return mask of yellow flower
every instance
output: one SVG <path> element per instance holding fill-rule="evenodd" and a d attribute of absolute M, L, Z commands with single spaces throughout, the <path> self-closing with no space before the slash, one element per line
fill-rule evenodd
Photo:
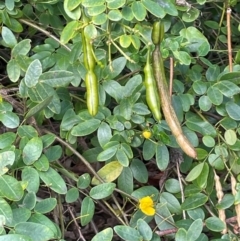
<path fill-rule="evenodd" d="M 148 196 L 141 198 L 139 201 L 139 208 L 142 212 L 148 216 L 153 216 L 155 213 L 154 203 L 152 198 L 149 196 Z"/>
<path fill-rule="evenodd" d="M 143 137 L 147 139 L 149 139 L 150 138 L 152 134 L 151 131 L 147 130 L 144 130 L 142 133 Z"/>

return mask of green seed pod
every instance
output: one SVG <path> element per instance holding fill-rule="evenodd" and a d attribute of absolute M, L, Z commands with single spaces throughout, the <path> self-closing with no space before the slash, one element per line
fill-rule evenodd
<path fill-rule="evenodd" d="M 152 36 L 152 41 L 154 45 L 157 45 L 161 43 L 163 39 L 164 35 L 164 24 L 160 21 L 155 22 L 153 24 L 152 34 L 151 38 Z"/>
<path fill-rule="evenodd" d="M 146 100 L 149 107 L 155 119 L 160 122 L 161 120 L 160 103 L 160 99 L 158 94 L 156 85 L 153 73 L 153 70 L 151 65 L 149 61 L 149 53 L 148 55 L 146 64 L 144 68 L 144 74 L 145 78 L 144 80 L 146 91 Z"/>
<path fill-rule="evenodd" d="M 94 72 L 92 71 L 88 71 L 85 78 L 85 82 L 87 91 L 87 107 L 90 114 L 90 115 L 95 116 L 97 113 L 98 112 L 99 98 L 98 83 L 97 78 Z"/>

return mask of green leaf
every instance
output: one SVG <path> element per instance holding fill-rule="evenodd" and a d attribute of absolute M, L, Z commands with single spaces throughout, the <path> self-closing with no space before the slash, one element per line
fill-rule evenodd
<path fill-rule="evenodd" d="M 199 106 L 201 110 L 205 111 L 209 111 L 211 109 L 212 105 L 212 103 L 209 97 L 207 96 L 201 96 L 199 99 Z"/>
<path fill-rule="evenodd" d="M 117 77 L 122 71 L 125 67 L 127 61 L 125 57 L 120 57 L 118 58 L 113 60 L 110 66 L 108 65 L 104 70 L 104 77 L 105 75 L 108 80 L 116 79 L 114 78 Z M 120 91 L 119 89 L 118 91 Z"/>
<path fill-rule="evenodd" d="M 30 222 L 24 222 L 20 223 L 15 226 L 15 230 L 16 234 L 21 234 L 29 236 L 32 240 L 37 241 L 46 241 L 54 238 L 54 234 L 51 229 L 44 225 L 36 223 Z"/>
<path fill-rule="evenodd" d="M 13 227 L 17 225 L 18 223 L 25 222 L 29 219 L 31 215 L 31 211 L 29 209 L 22 207 L 18 208 L 16 208 L 12 209 L 13 218 L 11 223 L 9 223 L 6 225 Z"/>
<path fill-rule="evenodd" d="M 13 165 L 13 164 L 15 160 L 15 153 L 12 151 L 4 151 L 6 152 L 1 152 L 0 155 L 0 176 L 8 172 L 9 171 L 8 167 Z M 6 132 L 5 134 L 7 134 Z M 1 143 L 1 139 L 0 141 Z"/>
<path fill-rule="evenodd" d="M 129 167 L 124 167 L 122 171 L 120 176 L 119 176 L 117 181 L 118 187 L 121 190 L 129 194 L 131 194 L 133 191 L 134 187 L 133 180 L 133 176 L 131 171 Z"/>
<path fill-rule="evenodd" d="M 83 226 L 87 225 L 92 219 L 95 211 L 95 205 L 93 201 L 90 197 L 85 197 L 82 202 L 81 207 L 81 211 L 80 218 L 82 227 Z"/>
<path fill-rule="evenodd" d="M 66 0 L 67 2 L 67 8 L 71 11 L 78 7 L 82 1 L 83 0 Z"/>
<path fill-rule="evenodd" d="M 182 209 L 181 211 L 181 206 L 178 200 L 173 194 L 166 192 L 162 192 L 160 196 L 160 200 L 161 204 L 166 205 L 167 205 L 167 207 L 172 214 L 177 214 L 181 213 Z"/>
<path fill-rule="evenodd" d="M 54 89 L 49 85 L 45 83 L 36 83 L 38 84 L 34 87 L 36 88 L 29 88 L 28 90 L 28 94 L 30 98 L 33 102 L 39 103 L 48 98 L 49 96 L 53 96 L 53 98 L 50 104 L 48 105 L 48 109 L 54 113 L 59 114 L 61 109 L 61 106 L 59 98 L 56 93 Z"/>
<path fill-rule="evenodd" d="M 203 221 L 200 219 L 196 219 L 191 225 L 188 230 L 187 233 L 186 240 L 193 240 L 191 241 L 197 240 L 201 233 L 203 228 Z"/>
<path fill-rule="evenodd" d="M 35 212 L 44 214 L 47 213 L 51 212 L 56 206 L 57 204 L 57 202 L 56 198 L 45 198 L 45 199 L 40 201 L 39 203 L 38 201 L 34 209 Z"/>
<path fill-rule="evenodd" d="M 108 163 L 104 166 L 97 172 L 99 176 L 103 179 L 103 181 L 108 183 L 113 181 L 117 179 L 121 173 L 123 169 L 123 166 L 117 161 L 113 161 L 109 163 Z M 92 181 L 92 185 L 99 185 L 101 182 L 95 177 L 93 177 Z"/>
<path fill-rule="evenodd" d="M 187 239 L 186 240 L 187 235 L 187 231 L 185 229 L 181 228 L 179 228 L 177 232 L 175 237 L 175 241 L 186 241 Z"/>
<path fill-rule="evenodd" d="M 17 82 L 20 76 L 21 72 L 20 66 L 19 65 L 16 59 L 11 59 L 7 64 L 7 70 L 8 76 L 11 81 L 15 83 L 16 82 Z"/>
<path fill-rule="evenodd" d="M 16 134 L 11 132 L 7 132 L 0 135 L 0 149 L 3 149 L 9 146 L 15 141 L 16 135 Z M 8 159 L 7 157 L 6 159 Z"/>
<path fill-rule="evenodd" d="M 125 34 L 123 35 L 121 35 L 119 39 L 119 41 L 120 45 L 124 48 L 128 48 L 131 44 L 131 37 L 129 35 Z"/>
<path fill-rule="evenodd" d="M 237 140 L 237 136 L 235 131 L 230 129 L 228 130 L 226 130 L 224 134 L 224 136 L 225 140 L 228 145 L 233 145 L 235 144 Z"/>
<path fill-rule="evenodd" d="M 142 3 L 147 10 L 152 14 L 158 18 L 164 18 L 164 17 L 166 14 L 163 8 L 157 3 L 153 1 L 149 0 L 143 0 Z"/>
<path fill-rule="evenodd" d="M 192 86 L 194 91 L 199 95 L 203 95 L 207 90 L 207 83 L 199 80 L 197 81 L 195 81 Z"/>
<path fill-rule="evenodd" d="M 124 240 L 139 241 L 143 240 L 142 239 L 142 238 L 138 231 L 135 229 L 131 227 L 127 226 L 120 225 L 116 225 L 114 228 L 114 230 L 117 234 L 120 237 Z"/>
<path fill-rule="evenodd" d="M 188 40 L 187 49 L 191 52 L 197 52 L 199 56 L 206 56 L 210 49 L 210 46 L 206 37 L 196 28 L 191 26 L 192 27 L 184 28 L 180 31 L 180 35 Z M 194 18 L 198 15 L 193 14 Z M 191 19 L 189 18 L 189 20 L 193 20 Z M 198 9 L 197 11 L 199 12 Z"/>
<path fill-rule="evenodd" d="M 235 103 L 231 101 L 230 101 L 226 103 L 226 110 L 228 114 L 232 119 L 236 120 L 240 120 L 240 106 Z"/>
<path fill-rule="evenodd" d="M 240 88 L 235 84 L 229 81 L 221 81 L 219 82 L 213 86 L 216 87 L 217 87 L 222 94 L 226 96 L 231 98 L 232 97 L 235 95 L 240 93 Z"/>
<path fill-rule="evenodd" d="M 21 138 L 26 137 L 29 139 L 34 138 L 32 137 L 37 137 L 38 135 L 38 133 L 36 129 L 30 125 L 21 125 L 20 127 L 19 125 L 19 129 L 18 127 L 17 133 Z"/>
<path fill-rule="evenodd" d="M 34 167 L 39 171 L 47 171 L 49 168 L 49 161 L 46 156 L 47 155 L 42 154 L 40 158 L 36 161 L 33 163 Z"/>
<path fill-rule="evenodd" d="M 225 167 L 225 165 L 222 159 L 219 155 L 215 154 L 210 154 L 208 157 L 208 161 L 210 165 L 214 167 L 215 169 L 219 170 L 223 170 Z"/>
<path fill-rule="evenodd" d="M 13 10 L 15 5 L 15 1 L 13 0 L 6 0 L 5 3 L 7 9 L 11 11 Z"/>
<path fill-rule="evenodd" d="M 180 185 L 178 180 L 177 179 L 169 178 L 165 183 L 165 188 L 168 192 L 172 193 L 176 193 L 180 192 Z"/>
<path fill-rule="evenodd" d="M 137 103 L 133 106 L 132 110 L 135 114 L 142 115 L 147 115 L 151 113 L 148 108 L 147 105 L 146 105 L 142 103 Z"/>
<path fill-rule="evenodd" d="M 17 43 L 16 37 L 15 36 L 10 29 L 4 26 L 3 26 L 1 30 L 1 34 L 4 41 L 8 47 L 13 48 Z"/>
<path fill-rule="evenodd" d="M 39 171 L 39 175 L 41 179 L 48 187 L 54 191 L 59 194 L 65 194 L 67 193 L 67 189 L 65 181 L 63 179 L 53 168 L 49 167 L 49 169 L 45 172 L 43 172 Z"/>
<path fill-rule="evenodd" d="M 99 127 L 97 133 L 98 140 L 101 147 L 105 147 L 103 146 L 105 145 L 109 142 L 112 137 L 112 132 L 110 127 L 107 123 L 103 122 L 102 122 Z"/>
<path fill-rule="evenodd" d="M 190 56 L 187 52 L 183 51 L 173 51 L 174 57 L 181 63 L 179 64 L 190 65 L 191 61 L 191 57 Z"/>
<path fill-rule="evenodd" d="M 168 167 L 169 161 L 169 153 L 168 148 L 164 145 L 156 145 L 156 162 L 159 169 L 159 170 L 164 171 Z"/>
<path fill-rule="evenodd" d="M 227 73 L 226 73 L 222 75 L 221 75 L 219 80 L 222 81 L 226 81 L 236 84 L 234 85 L 239 85 L 240 83 L 240 73 L 238 72 L 229 72 Z"/>
<path fill-rule="evenodd" d="M 13 48 L 11 53 L 12 57 L 15 57 L 19 55 L 27 55 L 31 48 L 30 42 L 32 41 L 29 39 L 25 39 L 21 41 L 16 45 L 13 47 L 15 48 Z"/>
<path fill-rule="evenodd" d="M 102 25 L 103 24 L 107 21 L 108 17 L 106 13 L 102 13 L 98 15 L 93 17 L 92 19 L 94 24 L 98 25 Z"/>
<path fill-rule="evenodd" d="M 8 235 L 4 235 L 0 236 L 0 241 L 32 241 L 32 240 L 29 236 L 17 234 L 6 234 Z"/>
<path fill-rule="evenodd" d="M 221 203 L 217 203 L 216 206 L 217 209 L 227 209 L 231 207 L 234 203 L 234 196 L 231 194 L 225 194 L 223 198 L 220 202 Z"/>
<path fill-rule="evenodd" d="M 197 155 L 197 159 L 199 160 L 203 160 L 207 157 L 209 153 L 204 149 L 200 148 L 196 148 Z"/>
<path fill-rule="evenodd" d="M 73 109 L 71 108 L 72 109 L 68 109 L 64 115 L 62 119 L 62 121 L 60 127 L 62 131 L 68 131 L 72 129 L 75 124 L 79 123 L 81 119 L 80 118 L 80 117 L 76 115 Z"/>
<path fill-rule="evenodd" d="M 170 1 L 160 0 L 155 1 L 159 4 L 161 8 L 163 8 L 166 13 L 172 16 L 178 16 L 178 12 L 176 6 L 173 2 Z"/>
<path fill-rule="evenodd" d="M 13 215 L 11 207 L 6 200 L 0 197 L 0 215 L 4 216 L 6 221 L 6 225 L 8 225 L 12 223 L 13 219 Z"/>
<path fill-rule="evenodd" d="M 204 164 L 201 174 L 198 176 L 197 181 L 198 186 L 202 189 L 206 187 L 209 174 L 209 166 L 205 161 Z"/>
<path fill-rule="evenodd" d="M 146 15 L 147 14 L 146 9 L 142 3 L 143 2 L 138 1 L 134 1 L 132 4 L 132 6 L 131 6 L 134 17 L 139 21 L 143 21 L 145 19 Z"/>
<path fill-rule="evenodd" d="M 56 161 L 61 158 L 62 154 L 62 147 L 59 145 L 53 145 L 51 146 L 47 149 L 45 150 L 45 154 L 47 158 L 50 162 Z"/>
<path fill-rule="evenodd" d="M 10 21 L 5 23 L 7 27 L 9 27 L 13 32 L 20 33 L 23 31 L 23 27 L 19 21 L 17 19 L 13 18 L 10 17 L 9 20 Z"/>
<path fill-rule="evenodd" d="M 112 0 L 110 1 L 106 1 L 108 2 L 107 5 L 108 9 L 118 9 L 124 6 L 126 2 L 126 0 Z"/>
<path fill-rule="evenodd" d="M 210 86 L 207 91 L 207 95 L 211 101 L 214 105 L 220 105 L 223 101 L 223 96 L 221 92 L 220 93 L 219 89 L 214 87 L 215 86 Z"/>
<path fill-rule="evenodd" d="M 97 6 L 89 8 L 88 9 L 88 14 L 91 16 L 96 16 L 96 17 L 106 11 L 106 5 L 99 5 L 101 6 Z"/>
<path fill-rule="evenodd" d="M 30 165 L 34 163 L 41 155 L 42 154 L 43 146 L 42 140 L 38 137 L 33 137 L 26 145 L 23 149 L 23 161 L 26 165 Z"/>
<path fill-rule="evenodd" d="M 117 108 L 118 112 L 117 114 L 123 117 L 124 118 L 126 119 L 124 120 L 131 120 L 132 110 L 132 103 L 130 99 L 131 98 L 126 98 L 128 99 L 122 99 L 120 103 L 118 110 Z"/>
<path fill-rule="evenodd" d="M 123 149 L 118 149 L 116 153 L 116 157 L 119 163 L 124 167 L 128 167 L 129 165 L 129 159 L 127 155 L 126 154 Z"/>
<path fill-rule="evenodd" d="M 114 183 L 102 183 L 104 184 L 100 184 L 97 186 L 93 187 L 90 191 L 90 196 L 94 199 L 102 199 L 107 197 L 113 193 L 114 189 L 116 186 L 116 184 Z"/>
<path fill-rule="evenodd" d="M 70 11 L 68 7 L 68 3 L 69 5 L 68 1 L 70 0 L 65 0 L 64 3 L 64 10 L 68 17 L 74 20 L 79 20 L 81 16 L 81 10 L 80 6 L 75 8 L 74 10 Z"/>
<path fill-rule="evenodd" d="M 125 5 L 122 9 L 122 15 L 124 19 L 128 21 L 132 21 L 133 17 L 134 17 L 133 14 L 132 9 L 128 6 Z"/>
<path fill-rule="evenodd" d="M 21 184 L 15 178 L 8 175 L 2 175 L 4 176 L 0 176 L 0 192 L 1 196 L 6 198 L 12 201 L 18 201 L 22 198 L 24 193 Z"/>
<path fill-rule="evenodd" d="M 138 159 L 133 159 L 131 162 L 130 166 L 133 176 L 138 182 L 143 183 L 147 183 L 148 177 L 148 172 L 146 167 L 142 161 Z"/>
<path fill-rule="evenodd" d="M 97 160 L 100 161 L 106 161 L 112 158 L 116 153 L 118 149 L 118 145 L 116 146 L 114 146 L 107 149 L 103 151 L 97 156 Z"/>
<path fill-rule="evenodd" d="M 151 240 L 153 235 L 153 233 L 150 227 L 147 223 L 147 222 L 142 219 L 139 219 L 137 222 L 137 228 L 140 234 L 143 238 L 145 240 Z"/>
<path fill-rule="evenodd" d="M 0 110 L 0 120 L 4 126 L 6 126 L 8 128 L 12 129 L 18 127 L 19 123 L 19 119 L 18 115 L 17 115 L 14 113 L 9 111 L 1 112 Z"/>
<path fill-rule="evenodd" d="M 198 9 L 194 8 L 190 8 L 189 11 L 185 12 L 182 16 L 182 20 L 185 22 L 192 22 L 198 18 L 200 13 L 200 11 Z"/>
<path fill-rule="evenodd" d="M 153 142 L 149 140 L 145 140 L 144 144 L 143 145 L 143 156 L 144 160 L 149 160 L 155 155 L 156 149 L 156 144 Z"/>
<path fill-rule="evenodd" d="M 113 237 L 113 232 L 112 228 L 108 227 L 110 228 L 107 228 L 96 234 L 91 241 L 111 241 Z"/>
<path fill-rule="evenodd" d="M 215 145 L 215 141 L 213 137 L 207 135 L 203 137 L 202 140 L 204 145 L 208 147 L 213 147 Z"/>
<path fill-rule="evenodd" d="M 208 122 L 206 120 L 202 120 L 199 116 L 189 113 L 187 113 L 186 116 L 186 124 L 188 128 L 194 131 L 196 131 L 204 135 L 209 135 L 213 137 L 217 136 L 216 135 L 216 131 L 214 127 Z"/>
<path fill-rule="evenodd" d="M 35 106 L 29 110 L 25 117 L 25 119 L 27 119 L 38 113 L 44 109 L 49 105 L 53 98 L 53 96 L 50 96 L 48 97 L 40 103 Z"/>
<path fill-rule="evenodd" d="M 154 200 L 158 200 L 159 190 L 152 186 L 144 186 L 142 187 L 141 187 L 133 191 L 131 195 L 136 198 L 139 199 L 140 199 L 147 196 L 152 196 Z"/>
<path fill-rule="evenodd" d="M 121 20 L 122 19 L 122 15 L 120 11 L 118 10 L 113 9 L 115 10 L 110 10 L 108 14 L 108 18 L 113 21 L 117 21 L 116 22 Z"/>
<path fill-rule="evenodd" d="M 207 202 L 208 198 L 207 196 L 201 193 L 196 193 L 198 194 L 194 194 L 186 198 L 184 202 L 182 204 L 182 209 L 185 210 L 194 209 L 203 205 Z"/>
<path fill-rule="evenodd" d="M 204 164 L 205 163 L 201 163 L 197 165 L 190 171 L 190 172 L 185 179 L 186 181 L 190 182 L 194 180 L 201 174 Z"/>
<path fill-rule="evenodd" d="M 25 80 L 24 78 L 26 86 L 30 88 L 35 87 L 38 82 L 39 78 L 42 73 L 42 67 L 41 62 L 37 59 L 32 62 L 31 63 L 28 67 L 27 72 L 26 70 Z"/>
<path fill-rule="evenodd" d="M 225 227 L 225 223 L 217 217 L 210 217 L 205 220 L 206 227 L 210 230 L 214 231 L 215 232 L 221 232 Z"/>
<path fill-rule="evenodd" d="M 35 208 L 36 202 L 36 194 L 32 192 L 28 192 L 24 197 L 22 203 L 22 207 L 27 208 L 29 210 L 33 210 L 34 206 Z"/>
<path fill-rule="evenodd" d="M 74 78 L 75 77 L 73 73 L 69 71 L 61 70 L 57 70 L 55 71 L 49 71 L 42 74 L 39 79 L 40 82 L 48 84 L 48 85 L 56 88 L 60 87 L 64 87 L 70 84 L 71 82 Z"/>
<path fill-rule="evenodd" d="M 85 189 L 89 186 L 91 181 L 91 178 L 89 174 L 90 173 L 86 173 L 82 175 L 78 178 L 77 187 L 81 189 Z"/>
<path fill-rule="evenodd" d="M 101 121 L 97 119 L 91 119 L 80 123 L 74 127 L 72 129 L 71 134 L 74 136 L 85 136 L 90 134 L 97 130 L 99 128 Z"/>
<path fill-rule="evenodd" d="M 206 72 L 206 77 L 208 81 L 216 81 L 220 73 L 220 69 L 218 65 L 213 65 L 209 67 Z"/>
<path fill-rule="evenodd" d="M 157 214 L 154 218 L 157 225 L 160 230 L 163 230 L 170 229 L 174 228 L 174 221 L 172 216 L 166 204 L 158 203 L 156 206 L 156 210 Z"/>
<path fill-rule="evenodd" d="M 33 192 L 36 193 L 38 192 L 40 183 L 39 176 L 38 172 L 34 168 L 30 167 L 24 167 L 24 168 L 21 175 L 22 177 L 22 181 L 25 181 L 27 184 L 26 190 L 29 192 Z"/>
<path fill-rule="evenodd" d="M 123 87 L 117 82 L 113 80 L 109 80 L 111 81 L 107 81 L 103 82 L 103 87 L 106 92 L 118 102 L 123 98 Z"/>
<path fill-rule="evenodd" d="M 78 188 L 74 187 L 73 187 L 71 188 L 67 191 L 67 193 L 65 199 L 67 203 L 72 203 L 76 201 L 77 201 L 77 200 L 79 197 L 79 192 Z"/>
<path fill-rule="evenodd" d="M 198 219 L 204 220 L 205 218 L 205 214 L 202 208 L 197 208 L 195 209 L 187 210 L 187 213 L 191 219 L 195 220 Z"/>
<path fill-rule="evenodd" d="M 83 6 L 86 7 L 91 7 L 103 5 L 105 4 L 105 0 L 83 0 L 82 3 Z"/>
<path fill-rule="evenodd" d="M 77 29 L 79 25 L 79 22 L 77 20 L 73 20 L 75 21 L 72 21 L 68 23 L 67 24 L 64 28 L 61 34 L 61 35 L 60 39 L 61 43 L 65 44 L 69 42 L 76 34 Z"/>
<path fill-rule="evenodd" d="M 49 218 L 42 214 L 38 213 L 34 213 L 34 215 L 33 213 L 28 221 L 29 222 L 30 222 L 43 225 L 44 226 L 48 229 L 52 231 L 54 235 L 55 240 L 56 239 L 60 239 L 61 235 L 60 231 L 56 224 L 52 222 Z"/>

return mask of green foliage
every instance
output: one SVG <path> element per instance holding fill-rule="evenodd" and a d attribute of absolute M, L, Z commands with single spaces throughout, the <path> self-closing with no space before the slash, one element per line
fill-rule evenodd
<path fill-rule="evenodd" d="M 0 38 L 1 52 L 0 120 L 0 240 L 23 241 L 73 240 L 82 239 L 95 241 L 104 240 L 158 241 L 162 239 L 181 241 L 238 240 L 231 220 L 237 220 L 240 198 L 239 186 L 240 180 L 240 98 L 240 81 L 239 20 L 236 15 L 240 7 L 239 1 L 205 1 L 139 0 L 135 1 L 121 0 L 87 0 L 19 1 L 7 0 L 0 3 L 1 34 Z M 160 18 L 166 32 L 160 46 L 167 79 L 173 74 L 173 83 L 171 103 L 185 135 L 196 149 L 198 159 L 194 160 L 182 153 L 164 115 L 161 122 L 156 122 L 146 100 L 146 91 L 143 69 L 146 64 L 148 49 L 151 53 L 154 47 L 151 39 L 153 23 Z M 98 114 L 91 116 L 87 108 L 88 95 L 86 91 L 86 58 L 93 66 L 97 81 Z M 139 209 L 139 199 L 146 197 L 153 200 L 154 216 L 147 216 Z M 231 40 L 233 52 L 233 67 L 231 71 L 227 51 L 229 25 L 231 28 Z M 227 7 L 232 8 L 231 25 L 225 21 Z M 91 49 L 87 57 L 84 51 L 85 37 Z M 142 136 L 143 131 L 149 131 L 149 138 Z M 227 222 L 222 213 L 226 211 L 227 218 L 234 218 Z M 106 225 L 102 226 L 99 221 L 100 214 Z M 88 234 L 85 226 L 93 228 Z M 174 65 L 170 64 L 170 58 L 174 58 Z M 73 230 L 80 230 L 76 236 Z"/>

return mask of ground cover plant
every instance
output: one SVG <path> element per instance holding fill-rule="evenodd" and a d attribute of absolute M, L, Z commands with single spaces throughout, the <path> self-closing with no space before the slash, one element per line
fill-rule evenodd
<path fill-rule="evenodd" d="M 0 39 L 1 66 L 0 109 L 0 241 L 97 240 L 158 241 L 162 240 L 191 241 L 226 241 L 239 240 L 240 214 L 240 130 L 239 126 L 240 116 L 240 57 L 239 44 L 240 30 L 240 1 L 170 0 L 52 0 L 21 1 L 7 0 L 0 3 L 1 34 Z"/>

